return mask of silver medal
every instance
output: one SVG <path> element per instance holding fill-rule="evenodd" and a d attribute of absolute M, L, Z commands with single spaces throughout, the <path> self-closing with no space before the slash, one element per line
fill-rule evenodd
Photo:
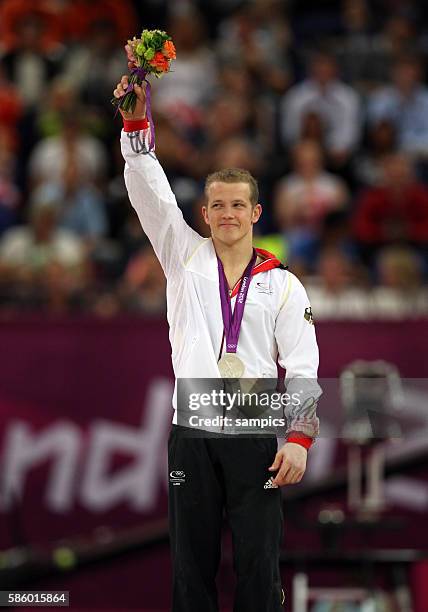
<path fill-rule="evenodd" d="M 245 365 L 239 357 L 234 353 L 225 353 L 221 358 L 218 363 L 218 367 L 222 378 L 229 378 L 233 379 L 240 378 L 244 375 L 245 369 Z"/>

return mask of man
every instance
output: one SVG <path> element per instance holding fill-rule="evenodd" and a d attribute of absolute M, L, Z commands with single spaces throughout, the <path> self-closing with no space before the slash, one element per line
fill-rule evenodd
<path fill-rule="evenodd" d="M 382 161 L 383 169 L 383 180 L 380 185 L 363 190 L 359 196 L 353 219 L 354 233 L 362 256 L 369 265 L 373 265 L 375 256 L 381 248 L 396 243 L 409 244 L 419 252 L 422 257 L 426 256 L 428 239 L 428 189 L 416 176 L 410 158 L 404 153 L 396 153 L 385 156 Z"/>
<path fill-rule="evenodd" d="M 406 54 L 398 57 L 395 62 L 392 73 L 393 83 L 374 92 L 368 99 L 368 119 L 371 125 L 375 125 L 384 120 L 389 120 L 395 125 L 398 136 L 398 145 L 400 150 L 410 155 L 416 160 L 421 159 L 426 161 L 428 154 L 428 89 L 423 82 L 423 64 L 418 56 Z"/>
<path fill-rule="evenodd" d="M 234 372 L 235 376 L 277 378 L 276 359 L 286 369 L 288 379 L 313 380 L 317 377 L 318 353 L 309 302 L 301 283 L 270 253 L 252 250 L 253 226 L 261 215 L 256 180 L 245 170 L 228 169 L 209 175 L 206 184 L 207 203 L 202 210 L 205 222 L 211 227 L 211 238 L 205 239 L 187 226 L 161 167 L 153 153 L 147 153 L 137 143 L 146 138 L 145 97 L 142 87 L 134 86 L 138 101 L 133 113 L 123 113 L 122 151 L 125 159 L 125 180 L 129 196 L 167 277 L 167 300 L 174 371 L 177 379 L 220 379 L 220 369 Z M 215 579 L 220 557 L 222 517 L 225 508 L 233 535 L 234 563 L 237 579 L 234 612 L 278 612 L 283 609 L 279 565 L 279 556 L 282 533 L 282 516 L 280 486 L 300 481 L 306 469 L 307 450 L 318 430 L 318 420 L 313 411 L 317 390 L 308 399 L 313 409 L 290 419 L 293 432 L 278 453 L 276 436 L 250 436 L 210 433 L 179 425 L 177 393 L 173 394 L 175 412 L 169 441 L 170 505 L 170 528 L 174 575 L 172 612 L 216 612 L 218 608 Z M 235 339 L 227 318 L 231 307 L 243 317 Z M 128 86 L 128 78 L 124 75 L 114 92 L 115 98 L 122 98 Z"/>
<path fill-rule="evenodd" d="M 338 69 L 335 57 L 325 52 L 318 52 L 311 59 L 308 78 L 290 88 L 283 98 L 281 106 L 281 128 L 284 145 L 288 147 L 299 141 L 302 136 L 302 128 L 309 115 L 317 115 L 321 121 L 325 138 L 325 145 L 329 161 L 338 167 L 343 166 L 349 159 L 357 147 L 361 134 L 360 100 L 356 91 L 338 78 Z"/>

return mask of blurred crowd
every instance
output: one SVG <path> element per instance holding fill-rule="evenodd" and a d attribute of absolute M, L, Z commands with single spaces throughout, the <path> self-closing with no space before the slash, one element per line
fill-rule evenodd
<path fill-rule="evenodd" d="M 248 168 L 259 180 L 263 215 L 257 226 L 256 245 L 276 253 L 306 284 L 316 318 L 391 318 L 416 317 L 428 315 L 428 93 L 425 65 L 428 52 L 428 25 L 422 3 L 396 0 L 337 0 L 321 2 L 306 0 L 144 0 L 0 0 L 0 316 L 25 312 L 89 313 L 107 317 L 123 312 L 156 315 L 165 311 L 165 278 L 127 198 L 119 142 L 121 123 L 111 104 L 112 89 L 127 69 L 124 43 L 143 28 L 166 28 L 178 50 L 172 73 L 153 84 L 153 105 L 156 130 L 156 149 L 186 220 L 203 235 L 208 235 L 200 213 L 205 174 L 225 166 Z"/>

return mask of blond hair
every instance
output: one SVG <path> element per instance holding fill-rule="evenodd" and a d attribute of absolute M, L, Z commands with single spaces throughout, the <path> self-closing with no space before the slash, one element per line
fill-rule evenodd
<path fill-rule="evenodd" d="M 205 183 L 205 194 L 208 198 L 208 189 L 212 183 L 216 182 L 231 183 L 245 183 L 249 185 L 250 193 L 250 202 L 253 207 L 258 203 L 259 193 L 258 185 L 256 180 L 249 171 L 239 168 L 227 168 L 212 173 L 207 176 Z"/>

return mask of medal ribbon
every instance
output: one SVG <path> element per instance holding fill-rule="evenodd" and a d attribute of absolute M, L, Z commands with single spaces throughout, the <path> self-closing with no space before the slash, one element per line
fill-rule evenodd
<path fill-rule="evenodd" d="M 238 293 L 236 299 L 235 307 L 232 314 L 231 301 L 227 281 L 222 263 L 219 257 L 217 257 L 222 315 L 226 340 L 226 353 L 236 353 L 243 314 L 248 291 L 252 276 L 252 271 L 256 262 L 257 254 L 253 248 L 253 255 L 242 276 Z"/>

